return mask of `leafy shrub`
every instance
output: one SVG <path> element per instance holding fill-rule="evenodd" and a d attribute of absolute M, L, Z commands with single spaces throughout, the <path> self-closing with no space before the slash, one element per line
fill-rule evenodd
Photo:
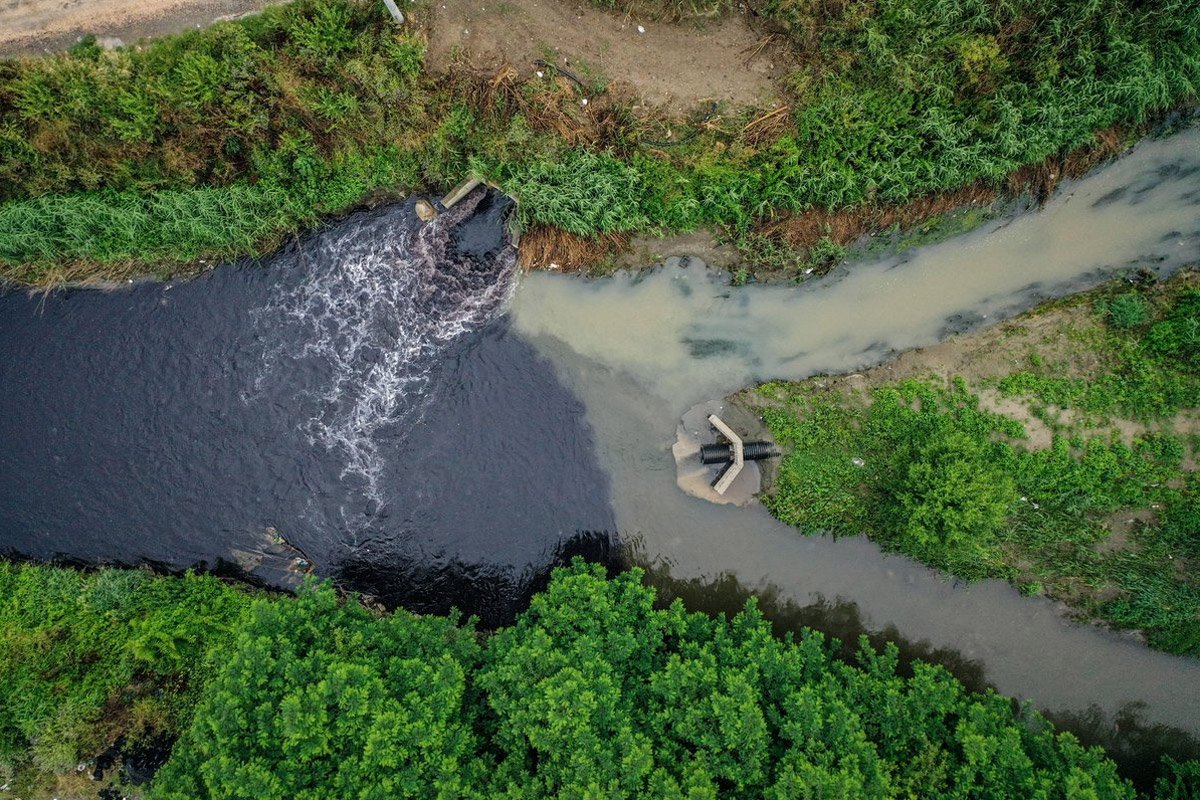
<path fill-rule="evenodd" d="M 1200 761 L 1178 762 L 1167 756 L 1163 758 L 1164 774 L 1157 781 L 1155 787 L 1155 800 L 1200 800 Z"/>
<path fill-rule="evenodd" d="M 1146 336 L 1146 344 L 1150 352 L 1159 357 L 1192 368 L 1200 366 L 1200 291 L 1192 290 L 1181 295 L 1172 306 L 1165 319 L 1152 325 Z"/>
<path fill-rule="evenodd" d="M 960 43 L 958 49 L 959 62 L 967 85 L 978 90 L 990 90 L 1008 66 L 1008 60 L 1002 53 L 1000 45 L 993 35 L 975 35 L 966 37 Z"/>
<path fill-rule="evenodd" d="M 1176 653 L 1200 655 L 1200 586 L 1186 567 L 1200 552 L 1197 503 L 1190 480 L 1183 491 L 1170 488 L 1182 479 L 1183 444 L 1173 435 L 1149 434 L 1128 444 L 1110 439 L 1054 436 L 1047 448 L 1014 447 L 1026 434 L 1017 420 L 980 410 L 977 398 L 961 383 L 907 381 L 875 389 L 868 403 L 854 393 L 814 391 L 805 384 L 765 384 L 757 391 L 771 404 L 762 417 L 785 452 L 774 488 L 763 501 L 776 517 L 807 532 L 865 533 L 885 546 L 965 578 L 1001 577 L 1065 600 L 1120 627 L 1141 629 L 1153 646 Z M 1136 529 L 1134 546 L 1108 551 L 1095 547 L 1107 534 L 1106 517 L 1118 510 L 1165 506 L 1161 523 Z M 1115 588 L 1117 596 L 1095 601 L 1078 590 L 1079 583 Z"/>
<path fill-rule="evenodd" d="M 303 57 L 327 66 L 335 65 L 338 57 L 354 48 L 356 36 L 351 24 L 351 9 L 345 3 L 320 3 L 310 12 L 301 6 L 288 25 L 288 31 L 292 47 Z"/>
<path fill-rule="evenodd" d="M 906 542 L 906 548 L 916 551 L 971 546 L 985 547 L 995 536 L 1017 498 L 1014 480 L 1004 470 L 989 463 L 985 444 L 961 431 L 949 431 L 921 444 L 894 490 L 900 519 L 897 531 Z"/>
<path fill-rule="evenodd" d="M 485 797 L 730 798 L 972 796 L 1070 798 L 1134 798 L 1110 760 L 1032 715 L 1016 717 L 1011 702 L 992 693 L 970 694 L 942 668 L 916 662 L 910 678 L 900 677 L 895 646 L 876 653 L 863 643 L 857 667 L 838 661 L 822 635 L 807 631 L 799 641 L 779 640 L 753 603 L 731 620 L 687 613 L 679 603 L 655 610 L 653 591 L 641 585 L 637 570 L 606 582 L 602 568 L 578 563 L 560 571 L 515 624 L 477 643 L 470 627 L 401 612 L 380 618 L 350 601 L 341 605 L 327 588 L 312 589 L 294 603 L 258 604 L 150 794 L 160 800 L 259 797 Z"/>

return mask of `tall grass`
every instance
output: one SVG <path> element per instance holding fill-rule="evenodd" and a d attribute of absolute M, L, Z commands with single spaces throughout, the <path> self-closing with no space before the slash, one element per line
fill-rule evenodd
<path fill-rule="evenodd" d="M 58 262 L 87 259 L 109 265 L 133 260 L 186 263 L 204 256 L 217 257 L 253 252 L 296 221 L 289 208 L 285 192 L 277 187 L 236 184 L 225 187 L 162 191 L 147 193 L 106 191 L 37 198 L 0 205 L 0 259 L 23 265 L 15 277 L 33 284 Z"/>
<path fill-rule="evenodd" d="M 267 246 L 282 232 L 346 208 L 383 186 L 394 191 L 451 184 L 470 168 L 484 173 L 524 199 L 526 219 L 581 235 L 723 227 L 743 233 L 780 211 L 890 204 L 980 181 L 999 184 L 1016 169 L 1087 144 L 1100 129 L 1143 121 L 1165 109 L 1195 100 L 1200 86 L 1200 0 L 975 3 L 971 0 L 760 0 L 754 8 L 790 44 L 797 64 L 783 85 L 793 117 L 762 139 L 746 135 L 734 109 L 682 146 L 664 150 L 645 143 L 628 105 L 611 100 L 606 110 L 582 111 L 571 92 L 555 94 L 535 79 L 509 86 L 507 94 L 457 75 L 429 75 L 420 37 L 391 24 L 379 4 L 350 0 L 301 0 L 249 18 L 111 53 L 86 43 L 65 56 L 0 63 L 0 214 L 5 219 L 0 274 L 27 280 L 64 261 L 96 262 L 99 271 L 122 259 L 187 261 L 199 252 L 239 252 Z M 728 11 L 723 3 L 665 8 L 670 17 Z M 229 191 L 242 212 L 221 212 L 213 190 Z M 194 226 L 170 215 L 197 214 Z M 254 194 L 264 183 L 279 191 Z"/>

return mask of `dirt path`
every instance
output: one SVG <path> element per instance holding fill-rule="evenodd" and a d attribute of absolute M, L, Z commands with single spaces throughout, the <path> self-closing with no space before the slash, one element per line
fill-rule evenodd
<path fill-rule="evenodd" d="M 475 70 L 492 70 L 507 62 L 525 74 L 534 71 L 534 60 L 542 59 L 571 71 L 588 82 L 621 83 L 652 104 L 685 110 L 707 101 L 725 101 L 741 107 L 770 101 L 775 95 L 774 80 L 786 72 L 787 54 L 773 45 L 762 46 L 763 35 L 751 30 L 742 16 L 679 24 L 638 20 L 600 10 L 574 0 L 433 0 L 415 14 L 429 39 L 429 68 L 443 72 L 465 58 Z M 95 33 L 103 44 L 115 45 L 208 25 L 218 20 L 254 13 L 272 0 L 1 0 L 0 5 L 0 56 L 28 55 L 65 50 L 86 33 Z"/>
<path fill-rule="evenodd" d="M 271 0 L 3 0 L 0 4 L 0 56 L 31 55 L 64 50 L 90 32 L 109 44 L 131 43 L 142 38 L 164 35 L 211 24 L 216 21 L 256 12 L 270 4 Z"/>
<path fill-rule="evenodd" d="M 688 109 L 708 100 L 725 101 L 742 106 L 765 102 L 774 96 L 774 80 L 786 72 L 786 55 L 774 46 L 760 46 L 764 35 L 751 30 L 742 17 L 675 24 L 635 19 L 607 12 L 569 0 L 433 0 L 430 33 L 430 66 L 437 71 L 448 69 L 456 58 L 465 58 L 475 68 L 491 69 L 508 62 L 526 74 L 534 69 L 532 62 L 538 58 L 568 69 L 585 80 L 619 81 L 652 104 Z"/>

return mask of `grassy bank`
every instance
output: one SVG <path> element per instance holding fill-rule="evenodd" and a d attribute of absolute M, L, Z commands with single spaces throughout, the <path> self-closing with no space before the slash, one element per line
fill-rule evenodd
<path fill-rule="evenodd" d="M 717 227 L 740 239 L 779 216 L 819 209 L 886 207 L 971 185 L 1002 185 L 1022 168 L 1098 144 L 1097 133 L 1140 123 L 1162 110 L 1195 100 L 1200 82 L 1200 1 L 1095 4 L 1030 0 L 1004 5 L 906 0 L 812 4 L 765 0 L 754 6 L 760 20 L 790 48 L 795 64 L 778 89 L 787 109 L 707 109 L 671 126 L 697 134 L 671 147 L 661 143 L 669 121 L 661 111 L 633 113 L 634 100 L 615 89 L 582 106 L 578 89 L 562 76 L 474 75 L 467 66 L 439 76 L 425 70 L 423 32 L 391 25 L 381 5 L 337 0 L 301 0 L 245 19 L 111 53 L 86 42 L 63 56 L 0 63 L 0 275 L 25 282 L 171 271 L 204 260 L 269 249 L 284 235 L 361 203 L 426 187 L 444 187 L 474 169 L 520 197 L 525 227 L 552 232 L 564 249 L 600 237 Z M 725 9 L 669 7 L 678 16 Z"/>
<path fill-rule="evenodd" d="M 854 665 L 832 657 L 833 645 L 817 633 L 780 641 L 753 605 L 730 620 L 686 612 L 678 602 L 660 610 L 636 571 L 607 581 L 600 569 L 578 564 L 560 571 L 513 627 L 485 635 L 453 618 L 378 613 L 317 587 L 293 597 L 252 597 L 208 578 L 153 578 L 143 573 L 108 570 L 90 574 L 39 566 L 0 566 L 0 712 L 3 768 L 27 781 L 40 769 L 46 794 L 84 796 L 79 778 L 50 779 L 121 736 L 184 731 L 165 767 L 148 786 L 120 789 L 153 798 L 374 797 L 906 797 L 910 796 L 1132 798 L 1136 795 L 1105 756 L 995 693 L 969 693 L 942 668 L 919 663 L 899 671 L 896 650 L 863 647 Z M 1166 764 L 1157 798 L 1186 798 L 1200 788 L 1197 764 Z"/>
<path fill-rule="evenodd" d="M 815 379 L 801 383 L 770 383 L 742 397 L 762 409 L 766 422 L 787 451 L 767 506 L 780 519 L 810 532 L 865 533 L 888 548 L 965 578 L 1003 577 L 1029 593 L 1043 593 L 1066 602 L 1086 616 L 1143 632 L 1151 646 L 1200 657 L 1200 516 L 1195 469 L 1200 417 L 1200 289 L 1191 275 L 1162 286 L 1135 288 L 1122 284 L 1033 313 L 993 331 L 941 346 L 929 359 L 911 355 L 912 366 L 874 370 L 865 381 Z M 971 374 L 946 374 L 940 364 L 965 366 Z"/>

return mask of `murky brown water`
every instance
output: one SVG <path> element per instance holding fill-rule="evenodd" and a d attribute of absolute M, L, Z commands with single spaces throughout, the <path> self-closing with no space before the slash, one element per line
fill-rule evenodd
<path fill-rule="evenodd" d="M 1200 261 L 1200 129 L 1147 143 L 1084 182 L 1069 184 L 1040 212 L 996 222 L 963 237 L 878 262 L 859 264 L 809 285 L 732 288 L 700 263 L 588 282 L 547 273 L 524 277 L 513 303 L 514 327 L 556 364 L 565 383 L 583 400 L 611 481 L 617 521 L 639 559 L 666 571 L 676 580 L 712 582 L 727 574 L 737 584 L 803 608 L 819 601 L 855 605 L 862 627 L 876 632 L 887 628 L 928 650 L 947 650 L 981 669 L 982 679 L 1009 695 L 1032 701 L 1043 709 L 1078 716 L 1095 704 L 1107 719 L 1135 707 L 1142 721 L 1200 734 L 1200 662 L 1151 651 L 1129 636 L 1073 623 L 1050 600 L 1022 597 L 1001 581 L 961 585 L 901 557 L 886 555 L 866 539 L 805 536 L 773 520 L 762 508 L 718 507 L 685 495 L 676 487 L 671 447 L 680 414 L 688 407 L 756 381 L 852 370 L 877 363 L 895 351 L 929 344 L 946 335 L 1009 317 L 1043 299 L 1087 287 L 1130 268 L 1150 268 L 1162 273 Z"/>

